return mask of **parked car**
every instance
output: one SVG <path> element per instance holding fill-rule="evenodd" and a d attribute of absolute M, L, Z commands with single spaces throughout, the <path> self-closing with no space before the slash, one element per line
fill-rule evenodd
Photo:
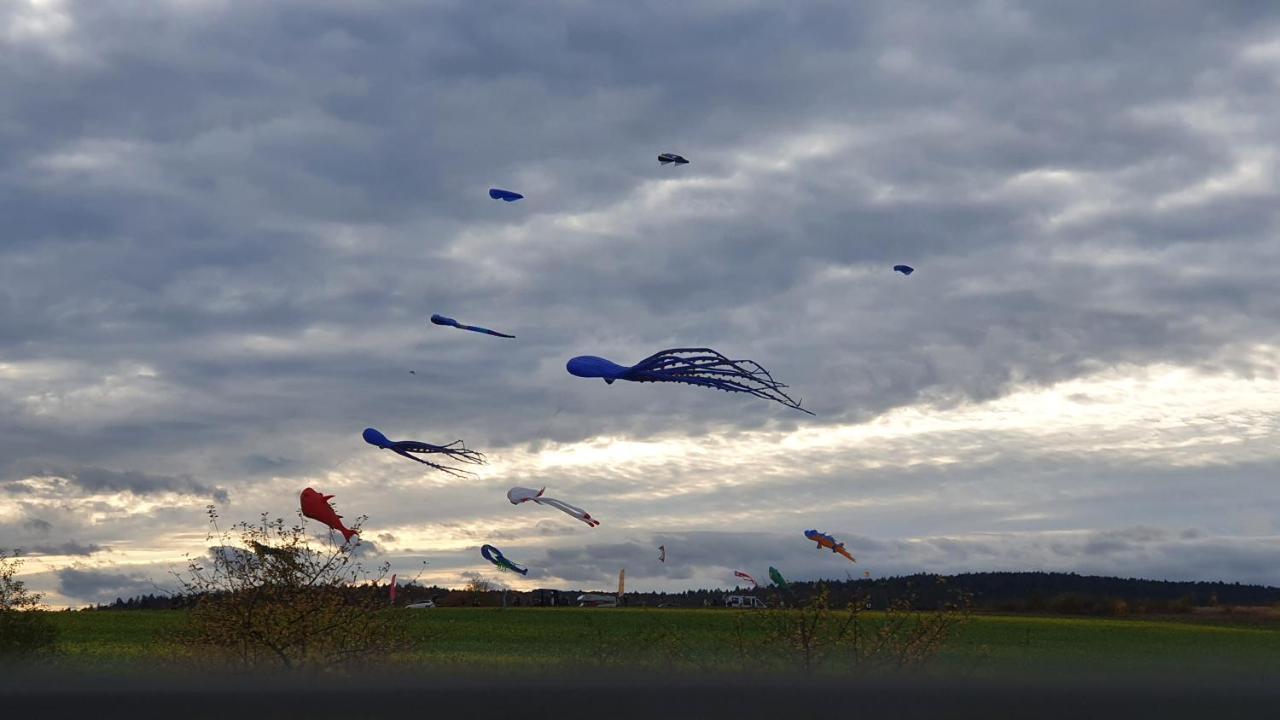
<path fill-rule="evenodd" d="M 405 609 L 430 609 L 436 607 L 435 603 L 430 600 L 404 605 Z"/>
<path fill-rule="evenodd" d="M 579 607 L 617 607 L 617 596 L 610 594 L 588 593 L 577 596 L 577 603 Z"/>
<path fill-rule="evenodd" d="M 725 598 L 725 605 L 727 608 L 750 609 L 767 609 L 767 605 L 757 597 L 746 595 L 731 595 Z"/>

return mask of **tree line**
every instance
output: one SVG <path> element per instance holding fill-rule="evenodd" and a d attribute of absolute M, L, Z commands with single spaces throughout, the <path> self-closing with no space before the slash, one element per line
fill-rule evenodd
<path fill-rule="evenodd" d="M 787 590 L 772 588 L 697 589 L 680 592 L 628 592 L 622 600 L 625 606 L 721 607 L 729 594 L 753 595 L 773 604 L 802 604 L 826 588 L 831 603 L 842 606 L 854 603 L 868 609 L 881 610 L 905 601 L 916 610 L 936 610 L 965 596 L 973 610 L 994 612 L 1113 615 L 1190 612 L 1195 607 L 1280 605 L 1280 588 L 1242 583 L 1167 581 L 1043 572 L 986 572 L 951 575 L 919 574 L 882 578 L 868 578 L 791 583 Z M 398 584 L 396 606 L 431 600 L 441 606 L 490 606 L 557 607 L 574 606 L 581 589 L 494 590 L 486 583 L 473 583 L 463 590 L 409 583 Z M 123 610 L 188 609 L 194 607 L 203 595 L 187 594 L 148 594 L 84 608 L 95 610 Z M 354 602 L 389 598 L 388 583 L 356 585 L 346 589 Z"/>

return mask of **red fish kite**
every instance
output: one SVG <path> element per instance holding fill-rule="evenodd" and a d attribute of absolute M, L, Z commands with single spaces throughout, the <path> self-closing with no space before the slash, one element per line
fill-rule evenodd
<path fill-rule="evenodd" d="M 300 499 L 302 513 L 305 517 L 316 520 L 341 533 L 346 542 L 359 532 L 346 528 L 342 522 L 342 517 L 336 513 L 328 502 L 334 495 L 323 495 L 309 487 L 302 491 Z"/>

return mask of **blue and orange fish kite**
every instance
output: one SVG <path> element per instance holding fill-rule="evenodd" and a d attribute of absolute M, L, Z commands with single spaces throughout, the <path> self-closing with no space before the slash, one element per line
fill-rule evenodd
<path fill-rule="evenodd" d="M 845 549 L 844 543 L 837 543 L 833 536 L 826 534 L 814 529 L 810 529 L 803 532 L 806 538 L 817 543 L 817 549 L 830 548 L 833 553 L 838 553 L 846 557 L 851 561 L 856 562 L 855 558 Z"/>

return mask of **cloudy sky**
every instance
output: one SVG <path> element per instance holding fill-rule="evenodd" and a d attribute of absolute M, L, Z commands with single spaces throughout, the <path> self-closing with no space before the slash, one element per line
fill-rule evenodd
<path fill-rule="evenodd" d="M 1044 570 L 1280 584 L 1280 8 L 1255 2 L 858 2 L 525 3 L 172 0 L 7 0 L 0 16 L 0 547 L 23 549 L 29 581 L 56 607 L 175 587 L 168 573 L 205 548 L 205 506 L 214 502 L 226 520 L 295 515 L 302 487 L 330 492 L 348 519 L 364 514 L 368 555 L 422 581 L 458 585 L 488 541 L 533 570 L 512 587 L 609 587 L 622 566 L 637 590 L 730 585 L 734 568 L 761 575 L 772 564 L 794 579 L 923 571 Z M 586 353 L 630 364 L 659 349 L 691 345 L 758 361 L 795 391 L 815 418 L 763 400 L 683 386 L 603 383 L 566 374 L 565 360 Z M 362 428 L 439 444 L 460 438 L 490 458 L 476 479 L 456 480 L 363 443 Z M 508 504 L 511 485 L 542 487 L 601 519 L 595 530 L 549 508 Z M 429 325 L 433 311 L 518 334 L 514 342 Z M 815 549 L 800 534 L 812 527 L 846 539 L 858 565 Z M 525 193 L 518 204 L 490 200 L 493 185 Z M 662 151 L 687 155 L 689 166 L 659 167 Z"/>

